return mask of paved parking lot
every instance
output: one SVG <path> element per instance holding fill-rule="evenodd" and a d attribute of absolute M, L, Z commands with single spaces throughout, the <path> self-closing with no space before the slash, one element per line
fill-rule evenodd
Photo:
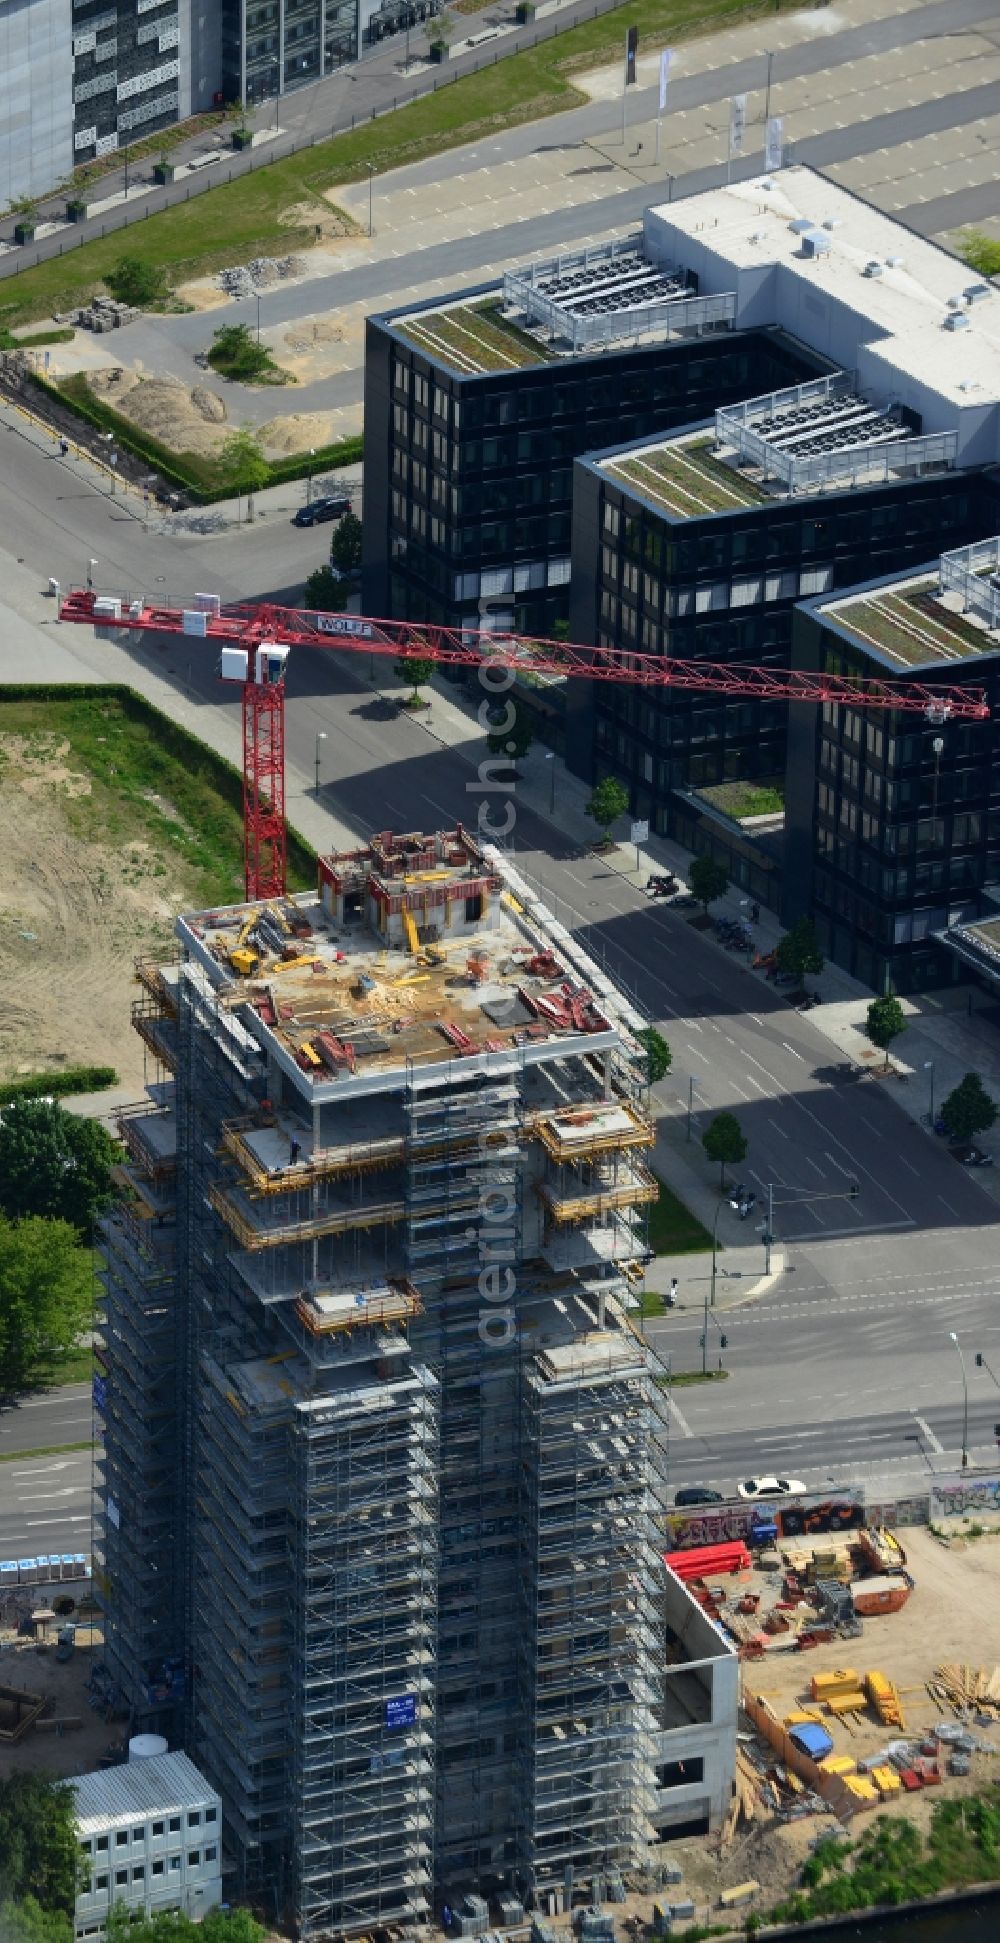
<path fill-rule="evenodd" d="M 588 105 L 375 179 L 371 194 L 372 237 L 368 237 L 370 184 L 330 187 L 329 200 L 349 212 L 360 232 L 307 253 L 308 275 L 262 294 L 260 332 L 280 363 L 288 356 L 287 332 L 335 318 L 339 333 L 300 371 L 291 410 L 327 414 L 328 437 L 361 430 L 365 315 L 492 279 L 510 264 L 634 229 L 649 201 L 699 190 L 725 176 L 730 96 L 747 94 L 746 152 L 734 165 L 735 175 L 757 173 L 762 165 L 765 108 L 783 117 L 791 152 L 922 231 L 945 238 L 966 221 L 1000 233 L 1000 197 L 994 164 L 1000 130 L 1000 29 L 993 0 L 902 0 L 843 0 L 843 4 L 749 22 L 677 49 L 656 159 L 657 53 L 641 57 L 623 139 L 619 64 L 575 76 Z M 193 360 L 220 321 L 258 323 L 255 298 L 210 314 L 142 319 L 114 335 L 114 347 L 86 343 L 85 355 L 169 372 L 191 384 L 205 379 Z M 240 389 L 239 417 L 260 423 L 275 416 L 275 394 Z M 71 346 L 52 355 L 54 368 L 71 367 L 77 354 Z"/>

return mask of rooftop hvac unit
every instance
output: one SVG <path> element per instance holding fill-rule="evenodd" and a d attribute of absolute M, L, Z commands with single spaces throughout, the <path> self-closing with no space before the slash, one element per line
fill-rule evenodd
<path fill-rule="evenodd" d="M 802 235 L 813 229 L 815 225 L 812 219 L 802 217 L 792 220 L 789 226 L 793 234 Z"/>
<path fill-rule="evenodd" d="M 873 259 L 866 263 L 862 272 L 864 277 L 870 279 L 877 279 L 882 277 L 883 273 L 883 265 L 879 260 Z"/>
<path fill-rule="evenodd" d="M 823 220 L 823 229 L 831 231 L 842 226 L 843 219 L 837 216 L 829 216 Z"/>
<path fill-rule="evenodd" d="M 905 260 L 903 256 L 899 254 L 893 254 L 886 257 L 885 261 L 887 267 L 894 268 L 900 268 L 905 267 Z"/>
<path fill-rule="evenodd" d="M 984 283 L 967 286 L 963 293 L 966 303 L 970 305 L 980 301 L 990 295 L 990 287 Z"/>
<path fill-rule="evenodd" d="M 964 314 L 959 312 L 949 312 L 944 321 L 944 328 L 954 332 L 968 330 L 970 326 L 968 317 Z"/>
<path fill-rule="evenodd" d="M 811 230 L 802 234 L 802 243 L 804 256 L 815 258 L 830 252 L 830 237 L 822 230 Z"/>

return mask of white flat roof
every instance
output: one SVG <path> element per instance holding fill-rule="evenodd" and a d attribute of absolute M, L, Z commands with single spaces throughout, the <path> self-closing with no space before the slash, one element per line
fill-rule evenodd
<path fill-rule="evenodd" d="M 988 407 L 1000 401 L 1000 291 L 945 251 L 809 168 L 797 166 L 648 210 L 645 220 L 647 246 L 697 271 L 701 293 L 737 288 L 737 326 L 783 325 L 811 347 L 844 366 L 850 350 L 847 317 L 857 318 L 855 351 L 867 350 L 867 361 L 857 358 L 862 384 L 876 385 L 881 371 L 884 389 L 904 395 L 903 379 L 957 408 Z M 987 295 L 960 307 L 968 327 L 951 333 L 943 327 L 952 305 L 972 285 L 986 286 Z M 815 257 L 805 253 L 801 233 L 790 225 L 807 220 L 829 247 Z M 879 276 L 864 276 L 866 264 L 881 264 Z M 993 458 L 1000 457 L 1000 444 L 994 439 Z"/>
<path fill-rule="evenodd" d="M 104 1833 L 134 1819 L 209 1806 L 219 1806 L 219 1796 L 187 1756 L 179 1752 L 130 1761 L 121 1766 L 71 1777 L 68 1784 L 75 1792 L 77 1829 L 81 1836 Z"/>

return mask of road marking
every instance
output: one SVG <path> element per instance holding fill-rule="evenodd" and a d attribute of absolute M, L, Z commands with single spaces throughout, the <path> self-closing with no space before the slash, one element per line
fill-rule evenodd
<path fill-rule="evenodd" d="M 684 1438 L 693 1439 L 695 1435 L 683 1414 L 670 1393 L 668 1391 L 667 1396 L 668 1410 L 675 1420 Z"/>
<path fill-rule="evenodd" d="M 798 1059 L 802 1063 L 807 1063 L 803 1056 L 793 1047 L 788 1042 L 782 1041 L 782 1045 Z"/>
<path fill-rule="evenodd" d="M 914 1420 L 918 1428 L 927 1442 L 936 1453 L 943 1454 L 945 1447 L 931 1429 L 924 1418 L 914 1413 Z"/>
<path fill-rule="evenodd" d="M 80 1514 L 80 1515 L 47 1519 L 24 1520 L 26 1529 L 37 1528 L 47 1528 L 54 1525 L 66 1523 L 90 1523 L 90 1514 Z"/>
<path fill-rule="evenodd" d="M 768 1118 L 768 1124 L 772 1126 L 779 1135 L 787 1141 L 789 1137 L 773 1118 Z"/>
<path fill-rule="evenodd" d="M 897 1151 L 896 1157 L 897 1161 L 901 1164 L 917 1178 L 920 1178 L 918 1170 L 912 1166 L 906 1158 Z"/>
<path fill-rule="evenodd" d="M 957 1211 L 953 1207 L 945 1198 L 944 1196 L 939 1194 L 937 1198 L 954 1217 L 958 1219 Z"/>

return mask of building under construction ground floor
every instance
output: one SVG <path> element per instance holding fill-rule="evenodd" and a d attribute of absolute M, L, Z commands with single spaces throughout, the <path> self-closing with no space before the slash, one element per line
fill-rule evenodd
<path fill-rule="evenodd" d="M 540 1907 L 573 1878 L 647 1873 L 675 1780 L 663 1736 L 712 1723 L 711 1681 L 694 1681 L 690 1708 L 669 1647 L 661 1530 L 667 1423 L 662 1377 L 633 1321 L 653 1179 L 643 1021 L 508 866 L 460 828 L 431 836 L 379 836 L 354 853 L 320 859 L 316 894 L 184 917 L 172 966 L 140 968 L 136 1023 L 153 1062 L 148 1104 L 123 1115 L 122 1205 L 105 1221 L 97 1576 L 106 1612 L 106 1680 L 137 1726 L 167 1732 L 220 1791 L 230 1894 L 263 1901 L 307 1940 L 419 1923 L 462 1892 L 492 1890 Z M 685 1826 L 716 1819 L 726 1788 L 683 1790 Z"/>

